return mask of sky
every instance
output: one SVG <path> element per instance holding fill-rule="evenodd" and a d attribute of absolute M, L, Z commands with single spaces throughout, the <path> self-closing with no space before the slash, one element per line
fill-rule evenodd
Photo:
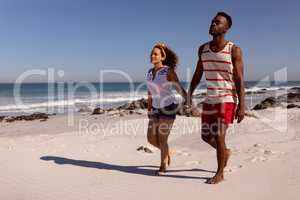
<path fill-rule="evenodd" d="M 266 77 L 272 78 L 275 72 L 286 67 L 288 80 L 300 80 L 300 69 L 298 59 L 300 55 L 299 44 L 300 21 L 298 12 L 300 7 L 299 1 L 255 1 L 215 1 L 187 0 L 183 1 L 175 0 L 111 0 L 107 1 L 97 0 L 0 0 L 0 82 L 14 82 L 26 72 L 30 74 L 32 69 L 37 69 L 45 71 L 49 68 L 54 69 L 56 81 L 101 81 L 107 82 L 132 80 L 137 81 L 144 81 L 146 73 L 151 66 L 149 59 L 151 48 L 158 42 L 165 42 L 179 55 L 179 62 L 177 73 L 182 81 L 189 81 L 194 70 L 197 60 L 197 51 L 200 45 L 210 40 L 208 30 L 211 20 L 218 11 L 225 11 L 233 17 L 233 25 L 225 38 L 242 47 L 245 66 L 245 80 L 260 80 Z M 36 82 L 47 81 L 47 75 L 27 75 L 24 80 L 30 82 Z M 105 70 L 116 70 L 112 72 L 106 72 L 102 79 L 99 72 Z M 59 71 L 64 73 L 58 76 Z"/>

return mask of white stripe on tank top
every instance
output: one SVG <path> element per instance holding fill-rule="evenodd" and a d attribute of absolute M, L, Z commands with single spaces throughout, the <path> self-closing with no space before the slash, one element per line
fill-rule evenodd
<path fill-rule="evenodd" d="M 210 46 L 209 48 L 209 43 L 205 44 L 205 45 L 201 54 L 201 58 L 203 65 L 203 67 L 207 84 L 207 93 L 206 97 L 204 101 L 206 103 L 212 104 L 228 102 L 238 103 L 237 93 L 233 77 L 232 50 L 233 43 L 228 41 L 223 50 L 216 52 L 211 51 Z"/>

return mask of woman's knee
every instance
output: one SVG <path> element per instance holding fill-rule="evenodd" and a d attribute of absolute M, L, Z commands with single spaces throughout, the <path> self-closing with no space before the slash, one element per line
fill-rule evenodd
<path fill-rule="evenodd" d="M 167 146 L 168 144 L 168 136 L 164 135 L 159 134 L 161 135 L 157 136 L 159 137 L 158 141 L 158 145 L 161 147 Z"/>
<path fill-rule="evenodd" d="M 147 139 L 150 144 L 155 144 L 156 143 L 156 139 L 155 135 L 151 134 L 147 134 Z"/>

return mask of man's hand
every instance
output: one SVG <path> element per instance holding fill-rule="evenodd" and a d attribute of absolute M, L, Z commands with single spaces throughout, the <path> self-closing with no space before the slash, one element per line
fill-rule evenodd
<path fill-rule="evenodd" d="M 188 94 L 186 99 L 184 99 L 183 105 L 189 107 L 193 106 L 192 105 L 192 99 L 191 95 Z"/>
<path fill-rule="evenodd" d="M 190 95 L 187 95 L 187 97 L 184 101 L 183 103 L 183 107 L 184 113 L 187 115 L 185 116 L 190 116 L 192 108 L 192 99 Z"/>
<path fill-rule="evenodd" d="M 238 95 L 239 104 L 237 109 L 235 118 L 236 118 L 238 123 L 240 123 L 243 119 L 245 115 L 245 98 L 244 79 L 244 67 L 241 48 L 235 45 L 234 45 L 232 49 L 232 58 L 234 69 L 234 77 L 237 95 Z"/>
<path fill-rule="evenodd" d="M 246 107 L 242 106 L 239 105 L 236 111 L 235 118 L 236 120 L 237 118 L 237 123 L 239 123 L 244 119 L 245 113 L 245 108 Z"/>

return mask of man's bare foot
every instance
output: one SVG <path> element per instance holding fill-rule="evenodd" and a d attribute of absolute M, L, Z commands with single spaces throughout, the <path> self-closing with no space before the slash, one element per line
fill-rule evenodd
<path fill-rule="evenodd" d="M 224 167 L 228 166 L 227 165 L 227 163 L 231 155 L 231 150 L 230 149 L 226 149 L 225 152 L 225 158 Z"/>
<path fill-rule="evenodd" d="M 223 174 L 216 174 L 215 176 L 211 178 L 206 181 L 207 184 L 216 184 L 224 180 L 224 178 Z"/>

